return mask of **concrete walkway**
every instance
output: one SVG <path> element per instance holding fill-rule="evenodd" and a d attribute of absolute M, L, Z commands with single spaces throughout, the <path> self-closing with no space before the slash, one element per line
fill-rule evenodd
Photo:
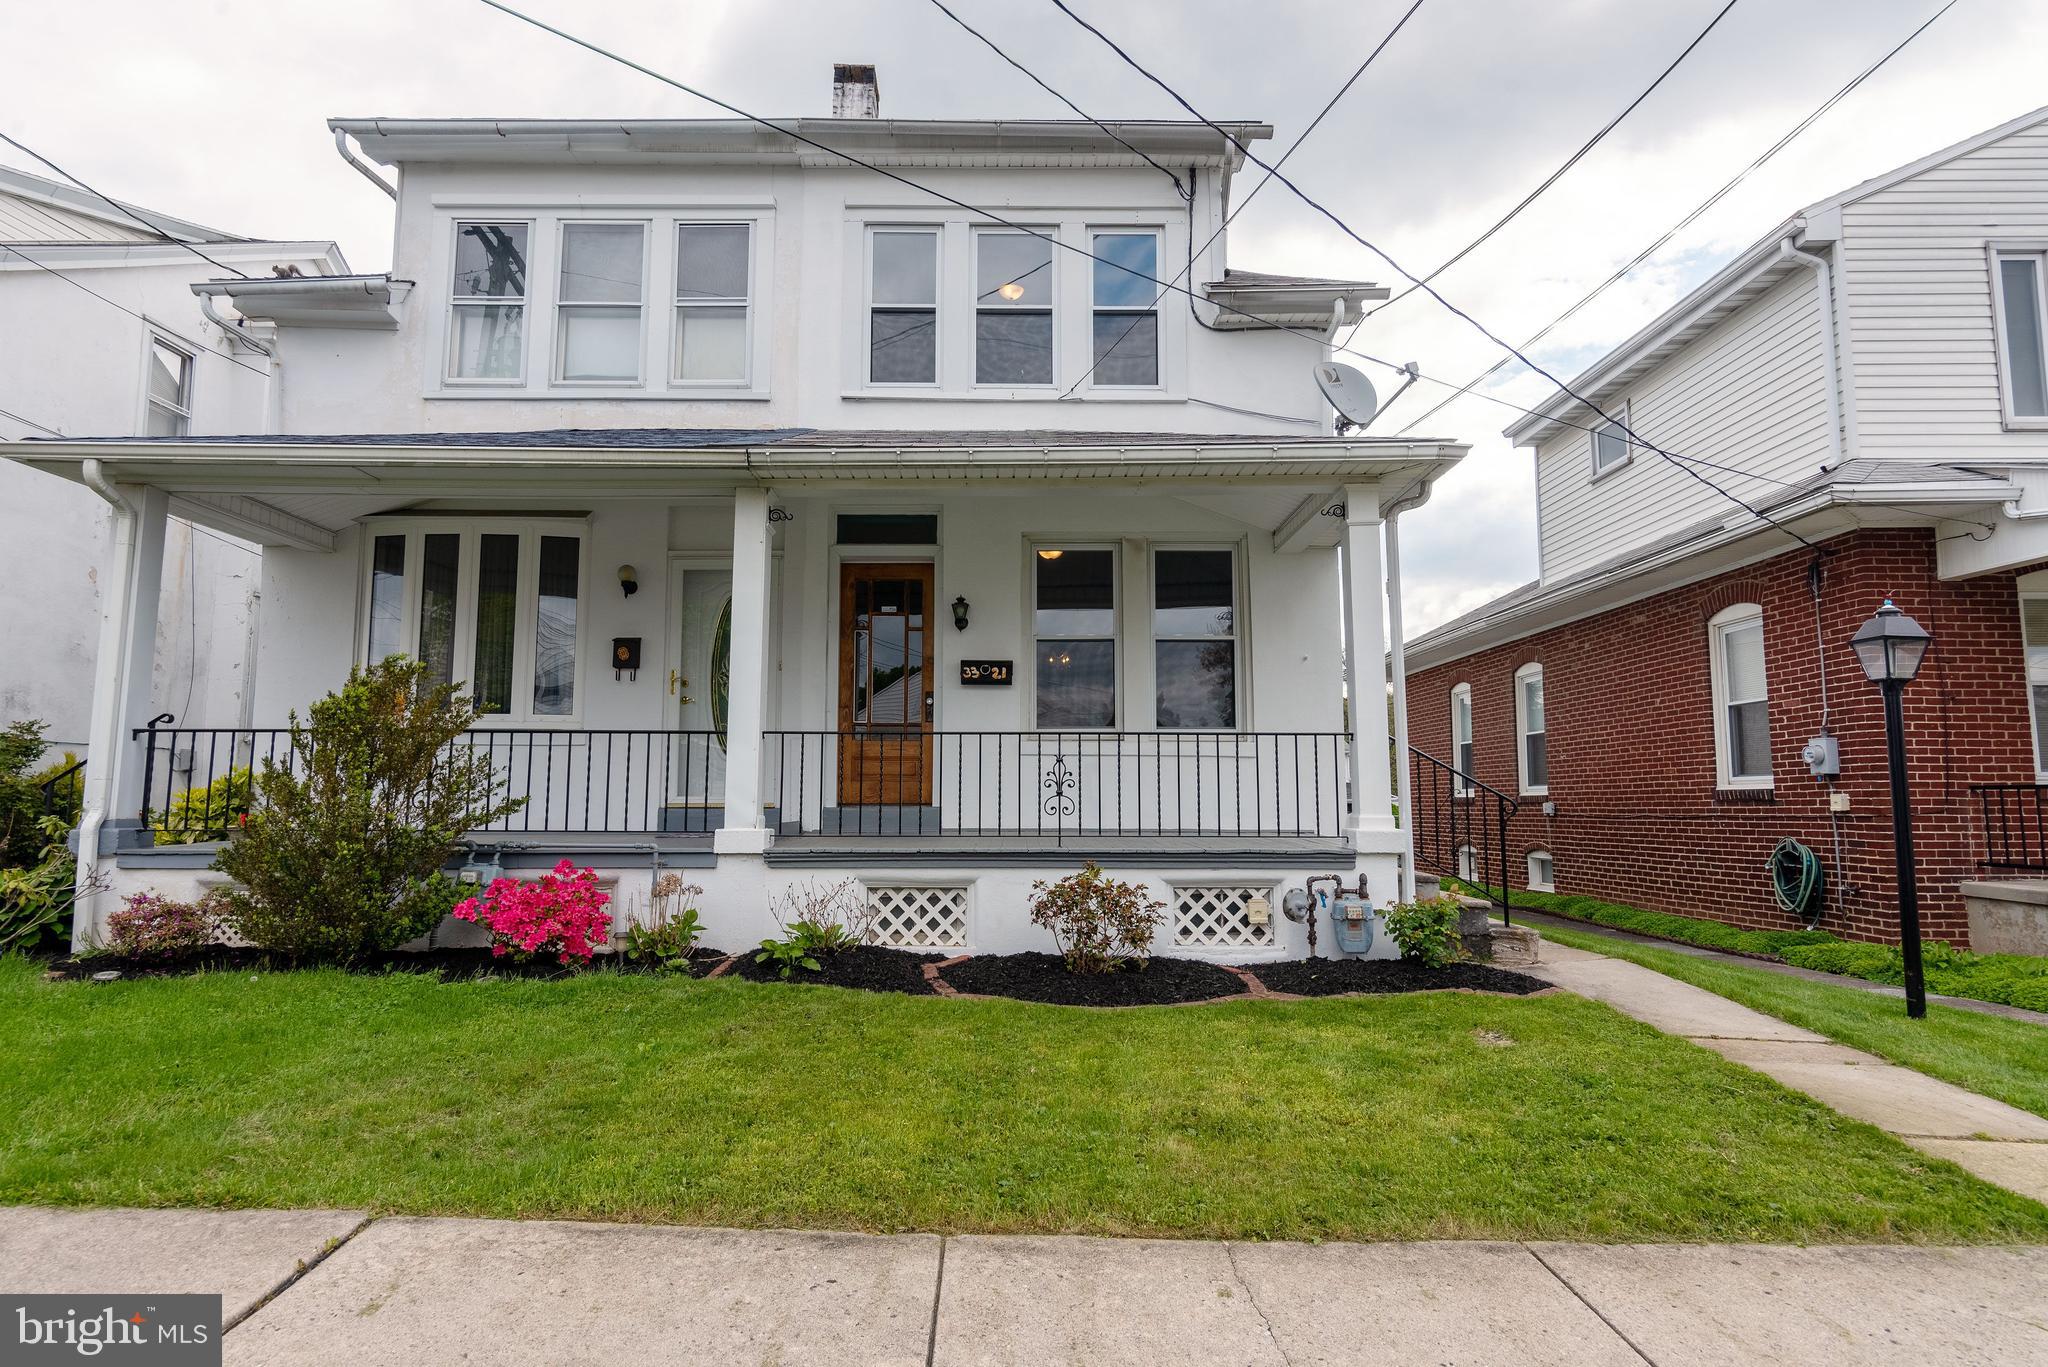
<path fill-rule="evenodd" d="M 1523 971 L 1609 1005 L 1660 1030 L 1689 1039 L 1860 1120 L 1879 1126 L 1922 1150 L 1955 1163 L 1983 1179 L 2040 1201 L 2048 1202 L 2048 1119 L 1897 1065 L 1633 963 L 1545 941 L 1541 963 Z"/>
<path fill-rule="evenodd" d="M 355 1212 L 84 1211 L 0 1208 L 0 1292 L 219 1292 L 227 1298 L 227 1364 L 605 1363 L 816 1364 L 1235 1364 L 1415 1364 L 1699 1367 L 1827 1363 L 1834 1367 L 1946 1367 L 2048 1361 L 2048 1249 L 1822 1248 L 1475 1243 L 1296 1245 L 1025 1237 L 881 1236 L 458 1219 L 364 1218 Z"/>

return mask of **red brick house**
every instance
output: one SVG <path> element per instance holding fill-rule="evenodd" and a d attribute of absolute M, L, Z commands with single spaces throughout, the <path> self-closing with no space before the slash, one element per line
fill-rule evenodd
<path fill-rule="evenodd" d="M 1828 880 L 1817 923 L 1852 938 L 1895 938 L 1897 893 L 1881 703 L 1847 643 L 1888 594 L 1936 637 L 1924 669 L 1904 694 L 1918 878 L 1926 936 L 1966 944 L 1987 883 L 2047 874 L 2048 679 L 2048 111 L 2039 111 L 1810 207 L 1785 222 L 1572 384 L 1620 425 L 1561 393 L 1506 433 L 1535 454 L 1541 578 L 1408 643 L 1405 670 L 1410 742 L 1457 772 L 1467 814 L 1508 795 L 1504 842 L 1482 824 L 1452 847 L 1430 839 L 1429 758 L 1413 761 L 1419 863 L 1489 875 L 1504 862 L 1510 883 L 1768 928 L 1798 924 L 1774 899 L 1766 865 L 1780 838 L 1793 837 L 1817 853 Z M 1975 936 L 1981 948 L 2021 949 L 2048 921 L 2023 888 Z M 1839 747 L 1839 773 L 1813 774 L 1802 751 L 1820 736 Z"/>

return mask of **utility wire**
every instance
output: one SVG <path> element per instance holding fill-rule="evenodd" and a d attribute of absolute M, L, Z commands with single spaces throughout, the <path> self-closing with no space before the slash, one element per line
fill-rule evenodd
<path fill-rule="evenodd" d="M 147 324 L 151 321 L 140 313 L 87 286 L 73 277 L 27 254 L 12 244 L 0 242 L 0 248 L 132 317 Z M 271 378 L 268 371 L 248 364 L 236 357 L 200 342 L 194 342 L 201 349 L 266 379 Z"/>
<path fill-rule="evenodd" d="M 1675 237 L 1725 199 L 1736 188 L 1902 51 L 1952 8 L 1957 0 L 1950 0 L 1883 55 L 1862 70 L 1669 229 L 1603 281 L 1521 343 L 1523 350 L 1532 347 L 1657 253 Z M 1513 358 L 1503 357 L 1401 429 L 1404 435 L 1510 364 Z"/>
<path fill-rule="evenodd" d="M 1729 0 L 1691 41 L 1630 103 L 1567 158 L 1562 164 L 1512 208 L 1476 237 L 1424 276 L 1423 283 L 1437 278 L 1495 235 L 1549 189 L 1595 148 L 1610 133 L 1663 84 L 1666 80 L 1709 35 L 1734 7 L 1738 0 Z M 1391 307 L 1415 292 L 1421 286 L 1413 284 L 1364 314 L 1365 319 Z"/>
<path fill-rule="evenodd" d="M 53 428 L 6 409 L 0 407 L 0 417 L 5 417 L 23 425 L 37 429 L 54 437 L 62 438 L 65 434 Z"/>
<path fill-rule="evenodd" d="M 168 233 L 160 226 L 149 221 L 127 205 L 113 199 L 6 133 L 0 131 L 0 140 L 22 152 L 152 232 L 164 241 L 180 247 L 221 270 L 229 272 L 244 279 L 251 278 L 244 272 L 217 260 L 190 243 Z"/>

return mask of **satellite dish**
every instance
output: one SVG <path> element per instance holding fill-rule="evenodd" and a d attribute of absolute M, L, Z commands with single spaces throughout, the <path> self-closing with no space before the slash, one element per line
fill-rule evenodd
<path fill-rule="evenodd" d="M 1373 387 L 1363 374 L 1354 367 L 1333 361 L 1323 361 L 1314 366 L 1316 381 L 1323 394 L 1346 423 L 1362 428 L 1371 422 L 1378 410 L 1378 400 Z"/>

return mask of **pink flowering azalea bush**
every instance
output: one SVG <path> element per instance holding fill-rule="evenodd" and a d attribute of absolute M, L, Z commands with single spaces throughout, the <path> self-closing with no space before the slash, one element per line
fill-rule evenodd
<path fill-rule="evenodd" d="M 481 897 L 470 897 L 451 908 L 454 918 L 481 924 L 493 934 L 492 954 L 553 955 L 563 964 L 588 963 L 597 949 L 609 940 L 612 918 L 605 909 L 611 897 L 598 889 L 595 870 L 577 867 L 566 857 L 548 874 L 531 881 L 495 878 Z"/>

